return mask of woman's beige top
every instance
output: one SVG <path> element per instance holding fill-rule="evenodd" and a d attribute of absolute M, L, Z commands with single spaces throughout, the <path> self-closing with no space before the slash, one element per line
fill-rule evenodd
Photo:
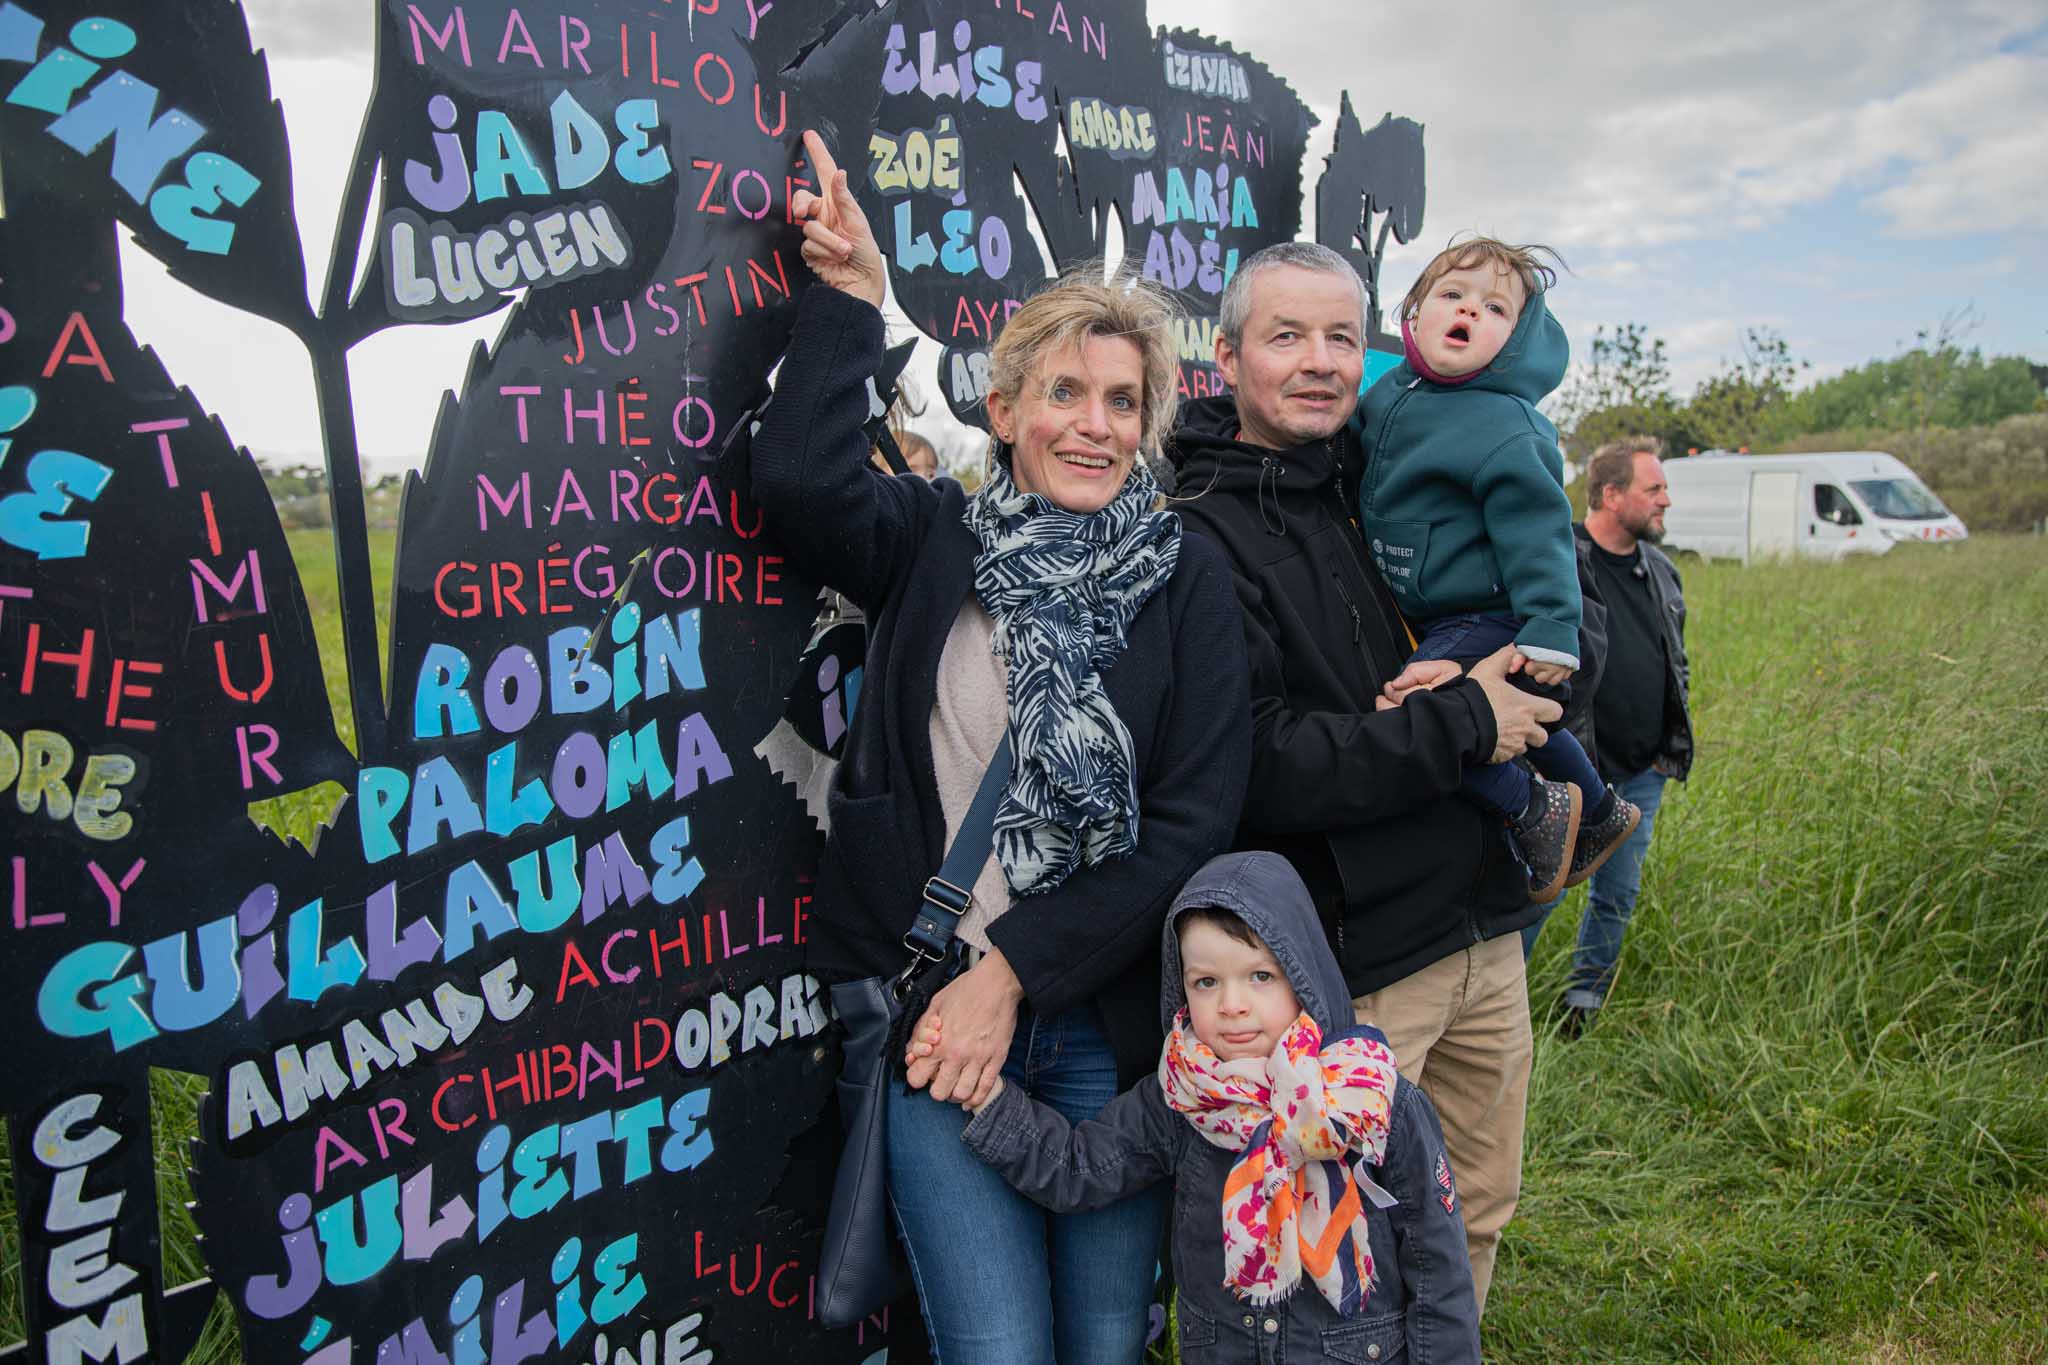
<path fill-rule="evenodd" d="M 994 621 L 971 593 L 945 641 L 938 674 L 936 697 L 929 724 L 937 788 L 945 820 L 945 845 L 948 849 L 1002 740 L 1007 714 L 1006 665 L 991 649 Z M 987 934 L 988 923 L 1011 908 L 1010 890 L 991 850 L 972 888 L 973 903 L 958 927 L 959 937 L 983 952 L 992 947 Z"/>

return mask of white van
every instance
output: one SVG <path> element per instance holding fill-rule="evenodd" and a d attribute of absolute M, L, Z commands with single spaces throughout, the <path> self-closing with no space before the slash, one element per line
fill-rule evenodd
<path fill-rule="evenodd" d="M 1838 452 L 1768 455 L 1746 455 L 1712 451 L 1664 462 L 1672 504 L 1666 515 L 1665 548 L 1713 558 L 1757 559 L 1800 555 L 1836 560 L 1858 553 L 1883 554 L 1902 541 L 1952 541 L 1967 538 L 1967 529 L 1899 459 L 1881 452 Z"/>

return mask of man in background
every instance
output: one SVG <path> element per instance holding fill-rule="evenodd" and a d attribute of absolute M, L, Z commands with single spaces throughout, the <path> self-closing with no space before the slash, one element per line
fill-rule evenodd
<path fill-rule="evenodd" d="M 1641 436 L 1605 443 L 1591 457 L 1586 476 L 1588 514 L 1575 529 L 1582 578 L 1592 580 L 1607 611 L 1607 656 L 1590 711 L 1590 736 L 1582 736 L 1603 777 L 1643 811 L 1638 829 L 1594 876 L 1559 1017 L 1560 1033 L 1572 1038 L 1590 1024 L 1607 997 L 1639 891 L 1644 864 L 1667 780 L 1685 780 L 1694 754 L 1689 702 L 1689 667 L 1684 644 L 1685 607 L 1680 577 L 1671 559 L 1658 547 L 1670 501 L 1657 438 Z"/>

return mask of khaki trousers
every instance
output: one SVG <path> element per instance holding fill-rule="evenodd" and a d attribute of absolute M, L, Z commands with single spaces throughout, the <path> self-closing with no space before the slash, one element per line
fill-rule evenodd
<path fill-rule="evenodd" d="M 1377 1027 L 1386 1035 L 1402 1075 L 1426 1092 L 1438 1112 L 1460 1199 L 1478 1304 L 1483 1311 L 1501 1233 L 1512 1215 L 1519 1195 L 1527 1096 L 1533 1046 L 1521 936 L 1511 932 L 1458 952 L 1352 1003 L 1357 1021 Z"/>

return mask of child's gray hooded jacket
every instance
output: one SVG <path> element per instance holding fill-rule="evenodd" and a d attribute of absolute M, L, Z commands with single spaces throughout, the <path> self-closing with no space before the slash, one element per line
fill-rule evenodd
<path fill-rule="evenodd" d="M 1057 1213 L 1100 1207 L 1169 1177 L 1176 1183 L 1171 1244 L 1181 1359 L 1189 1365 L 1335 1361 L 1369 1365 L 1478 1362 L 1478 1314 L 1457 1197 L 1435 1111 L 1421 1091 L 1403 1079 L 1396 1087 L 1385 1163 L 1366 1172 L 1397 1203 L 1368 1210 L 1369 1241 L 1376 1277 L 1362 1314 L 1341 1320 L 1306 1275 L 1288 1299 L 1259 1309 L 1225 1288 L 1221 1225 L 1222 1185 L 1238 1154 L 1215 1147 L 1167 1105 L 1156 1075 L 1116 1098 L 1095 1120 L 1074 1126 L 1010 1084 L 967 1125 L 963 1140 L 1026 1195 Z M 1168 913 L 1163 939 L 1161 1018 L 1168 1029 L 1185 1001 L 1175 925 L 1183 910 L 1201 907 L 1223 908 L 1239 916 L 1267 943 L 1326 1040 L 1363 1031 L 1352 1023 L 1350 998 L 1304 884 L 1285 859 L 1269 853 L 1239 853 L 1213 859 L 1187 883 Z"/>

